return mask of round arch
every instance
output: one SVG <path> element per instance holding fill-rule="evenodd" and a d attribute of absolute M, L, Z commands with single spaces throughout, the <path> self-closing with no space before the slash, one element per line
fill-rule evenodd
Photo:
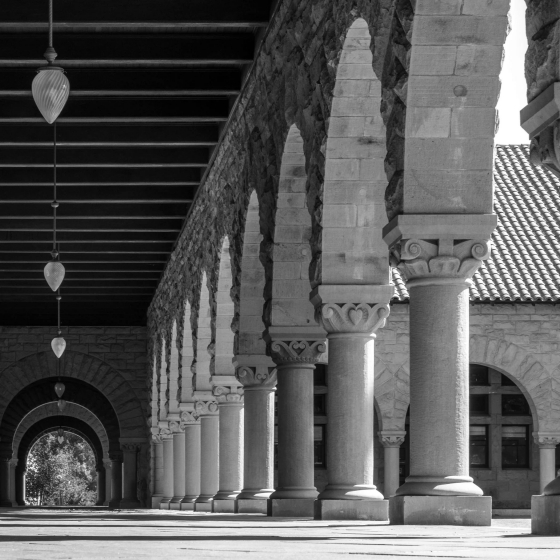
<path fill-rule="evenodd" d="M 146 423 L 145 412 L 134 389 L 121 372 L 99 358 L 78 351 L 67 350 L 60 362 L 60 376 L 72 380 L 87 384 L 103 396 L 108 406 L 117 417 L 121 437 L 129 437 L 146 438 Z M 6 367 L 0 374 L 0 383 L 4 389 L 0 399 L 0 417 L 3 423 L 7 408 L 17 394 L 33 383 L 50 379 L 57 379 L 57 360 L 51 350 L 30 355 Z M 53 393 L 50 397 L 37 405 L 54 400 Z"/>
<path fill-rule="evenodd" d="M 49 403 L 56 399 L 54 388 L 58 378 L 53 376 L 39 380 L 27 385 L 14 396 L 5 408 L 0 425 L 0 444 L 4 455 L 12 457 L 12 447 L 16 430 L 22 419 L 34 409 L 44 404 Z M 61 376 L 61 380 L 65 384 L 66 388 L 63 396 L 66 401 L 80 405 L 88 409 L 98 418 L 105 428 L 109 442 L 109 454 L 120 454 L 120 440 L 121 432 L 117 415 L 108 399 L 96 388 L 82 380 Z"/>

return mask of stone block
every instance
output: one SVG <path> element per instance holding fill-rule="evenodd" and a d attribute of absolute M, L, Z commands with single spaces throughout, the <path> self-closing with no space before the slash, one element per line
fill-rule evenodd
<path fill-rule="evenodd" d="M 219 500 L 215 499 L 212 503 L 212 513 L 238 513 L 238 505 L 237 500 Z"/>
<path fill-rule="evenodd" d="M 245 499 L 237 500 L 237 505 L 238 509 L 237 513 L 258 514 L 267 514 L 267 499 L 259 499 L 255 500 Z"/>
<path fill-rule="evenodd" d="M 484 45 L 462 45 L 457 48 L 456 64 L 454 74 L 460 76 L 499 76 L 502 66 L 502 60 L 503 48 L 500 46 Z"/>
<path fill-rule="evenodd" d="M 448 138 L 450 134 L 451 108 L 420 107 L 415 107 L 407 112 L 406 127 L 407 131 L 406 134 L 407 138 Z"/>
<path fill-rule="evenodd" d="M 492 498 L 488 496 L 395 496 L 390 498 L 389 511 L 390 523 L 394 525 L 450 525 L 473 526 L 490 526 L 492 515 Z"/>
<path fill-rule="evenodd" d="M 194 511 L 197 512 L 212 512 L 212 502 L 204 502 L 198 503 L 200 502 L 195 502 L 194 505 Z"/>
<path fill-rule="evenodd" d="M 170 502 L 169 507 L 170 510 L 180 510 L 181 508 L 181 503 L 179 502 Z"/>
<path fill-rule="evenodd" d="M 560 495 L 552 495 L 548 496 L 542 495 L 533 495 L 531 501 L 531 532 L 535 535 L 560 535 Z"/>
<path fill-rule="evenodd" d="M 424 0 L 416 5 L 416 13 L 423 15 L 458 15 L 461 13 L 461 9 L 463 2 L 462 0 Z"/>
<path fill-rule="evenodd" d="M 267 499 L 267 515 L 271 517 L 304 517 L 313 518 L 315 512 L 314 507 L 315 499 Z"/>
<path fill-rule="evenodd" d="M 193 502 L 189 502 L 185 503 L 183 502 L 179 505 L 181 505 L 181 508 L 179 508 L 183 511 L 194 511 L 194 504 Z"/>
<path fill-rule="evenodd" d="M 377 521 L 388 521 L 389 517 L 389 500 L 315 500 L 315 513 L 314 518 L 317 520 L 354 520 Z"/>
<path fill-rule="evenodd" d="M 494 138 L 497 124 L 496 120 L 497 112 L 492 108 L 456 108 L 452 110 L 451 121 L 451 137 L 476 138 Z"/>

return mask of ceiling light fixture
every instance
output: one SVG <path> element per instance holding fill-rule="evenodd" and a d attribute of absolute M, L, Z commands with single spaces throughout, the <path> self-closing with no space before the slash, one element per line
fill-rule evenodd
<path fill-rule="evenodd" d="M 68 99 L 70 91 L 70 85 L 63 68 L 52 65 L 58 54 L 53 47 L 53 0 L 49 0 L 49 44 L 44 56 L 48 63 L 46 67 L 42 67 L 37 70 L 37 75 L 34 79 L 32 85 L 32 91 L 33 97 L 38 108 L 45 120 L 50 124 L 54 123 L 63 109 Z"/>
<path fill-rule="evenodd" d="M 59 427 L 58 432 L 57 439 L 59 443 L 59 444 L 63 444 L 65 439 L 65 434 L 63 429 Z"/>
<path fill-rule="evenodd" d="M 60 359 L 66 348 L 66 343 L 65 339 L 61 336 L 60 317 L 60 309 L 61 301 L 60 290 L 56 298 L 58 305 L 58 336 L 52 340 L 51 345 L 53 351 L 56 357 Z M 59 368 L 59 362 L 57 362 L 57 371 Z M 64 393 L 64 385 L 62 391 Z M 56 385 L 55 390 L 56 392 Z"/>

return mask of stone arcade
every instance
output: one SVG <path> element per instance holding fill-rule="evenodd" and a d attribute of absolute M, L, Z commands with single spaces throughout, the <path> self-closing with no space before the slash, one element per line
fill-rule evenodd
<path fill-rule="evenodd" d="M 59 251 L 68 273 L 62 287 L 62 333 L 68 346 L 58 365 L 69 405 L 61 416 L 56 409 L 57 358 L 49 350 L 56 326 L 55 300 L 42 276 L 51 243 L 52 128 L 45 124 L 31 100 L 30 85 L 46 40 L 46 11 L 33 0 L 0 4 L 0 161 L 1 213 L 0 506 L 25 505 L 26 456 L 36 439 L 60 424 L 88 440 L 97 458 L 99 505 L 333 520 L 390 520 L 392 524 L 490 525 L 493 509 L 520 509 L 532 507 L 534 533 L 560 534 L 560 479 L 556 478 L 560 437 L 560 314 L 557 310 L 560 242 L 560 9 L 557 0 L 528 0 L 527 105 L 520 116 L 532 146 L 494 146 L 503 47 L 508 31 L 509 0 L 257 0 L 180 3 L 163 0 L 104 0 L 86 5 L 68 0 L 55 0 L 55 43 L 72 88 L 69 100 L 58 121 L 59 165 Z"/>

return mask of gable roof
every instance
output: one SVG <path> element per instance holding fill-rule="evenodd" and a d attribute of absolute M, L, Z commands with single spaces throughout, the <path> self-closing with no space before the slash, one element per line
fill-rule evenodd
<path fill-rule="evenodd" d="M 560 300 L 560 178 L 543 167 L 536 167 L 529 161 L 529 145 L 501 145 L 496 147 L 496 154 L 494 170 L 494 210 L 498 217 L 498 225 L 492 236 L 493 243 L 491 257 L 483 263 L 474 276 L 469 298 L 473 302 L 554 302 Z M 395 288 L 395 301 L 408 301 L 409 295 L 404 282 L 398 270 L 392 269 Z"/>

